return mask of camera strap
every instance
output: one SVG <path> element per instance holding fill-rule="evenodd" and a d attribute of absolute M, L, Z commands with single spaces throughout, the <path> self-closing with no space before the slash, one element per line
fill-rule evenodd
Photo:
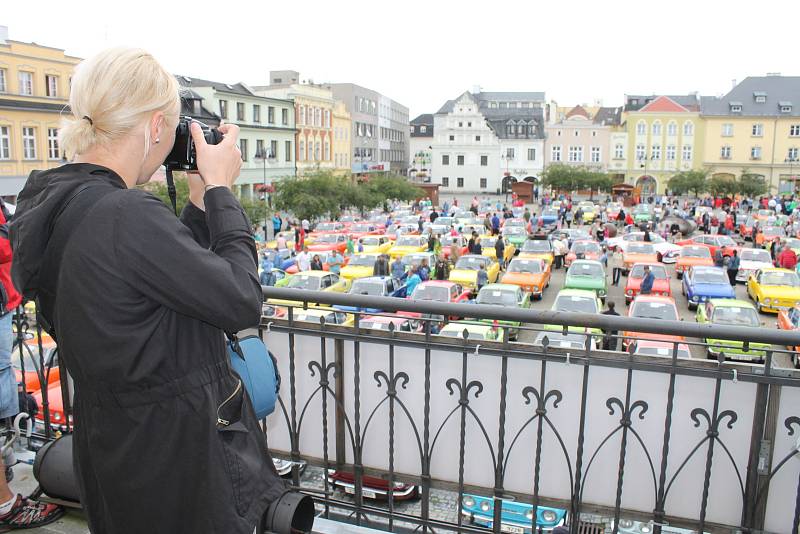
<path fill-rule="evenodd" d="M 174 212 L 176 216 L 178 215 L 177 210 L 177 195 L 176 188 L 174 183 L 173 170 L 168 164 L 166 167 L 166 178 L 167 190 Z"/>

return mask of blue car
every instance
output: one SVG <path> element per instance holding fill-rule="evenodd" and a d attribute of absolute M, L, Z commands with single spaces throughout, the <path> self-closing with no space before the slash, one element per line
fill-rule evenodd
<path fill-rule="evenodd" d="M 398 280 L 389 276 L 374 276 L 354 280 L 352 285 L 348 293 L 354 295 L 364 295 L 405 298 L 407 293 L 405 284 Z M 373 314 L 382 312 L 383 310 L 375 308 L 365 308 L 352 306 L 334 305 L 335 309 L 350 313 L 361 312 Z"/>
<path fill-rule="evenodd" d="M 542 212 L 539 218 L 544 226 L 552 225 L 557 223 L 558 217 L 558 210 L 550 208 L 545 208 Z"/>
<path fill-rule="evenodd" d="M 695 266 L 688 273 L 683 276 L 682 285 L 682 292 L 687 298 L 688 304 L 688 308 L 692 310 L 697 308 L 698 304 L 703 303 L 712 298 L 735 298 L 735 294 L 734 289 L 724 269 L 719 267 L 701 266 Z"/>
<path fill-rule="evenodd" d="M 533 506 L 530 504 L 502 499 L 501 532 L 512 534 L 533 534 L 532 528 L 533 516 Z M 465 494 L 462 500 L 461 509 L 462 516 L 471 523 L 488 528 L 493 528 L 494 507 L 494 499 L 470 494 Z M 563 524 L 566 514 L 566 510 L 540 506 L 537 508 L 536 531 L 550 531 L 555 527 Z"/>

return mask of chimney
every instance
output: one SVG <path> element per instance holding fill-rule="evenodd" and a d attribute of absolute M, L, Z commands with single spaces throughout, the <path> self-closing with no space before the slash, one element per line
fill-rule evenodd
<path fill-rule="evenodd" d="M 471 92 L 473 95 L 478 94 L 482 92 L 482 88 L 479 85 L 475 84 L 477 85 L 473 85 Z"/>
<path fill-rule="evenodd" d="M 8 39 L 9 35 L 8 34 L 8 28 L 9 27 L 0 25 L 0 43 L 5 43 Z"/>
<path fill-rule="evenodd" d="M 736 79 L 732 79 L 732 88 L 735 88 L 737 84 L 737 80 Z"/>

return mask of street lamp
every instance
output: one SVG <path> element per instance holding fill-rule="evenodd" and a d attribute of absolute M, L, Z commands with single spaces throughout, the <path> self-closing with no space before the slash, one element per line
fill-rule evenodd
<path fill-rule="evenodd" d="M 798 158 L 790 152 L 790 154 L 784 161 L 785 165 L 788 162 L 790 171 L 789 180 L 793 181 L 792 188 L 795 193 L 797 191 L 796 182 L 793 171 L 793 164 L 798 161 Z"/>
<path fill-rule="evenodd" d="M 262 148 L 257 150 L 254 159 L 262 161 L 263 169 L 263 177 L 262 190 L 264 195 L 265 207 L 264 232 L 264 239 L 266 244 L 268 238 L 267 231 L 268 225 L 268 201 L 269 197 L 267 191 L 267 182 L 266 171 L 267 159 L 271 160 L 275 157 L 271 151 L 262 146 Z"/>

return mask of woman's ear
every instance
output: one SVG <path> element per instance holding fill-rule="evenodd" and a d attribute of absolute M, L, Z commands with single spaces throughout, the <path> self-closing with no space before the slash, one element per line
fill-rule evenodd
<path fill-rule="evenodd" d="M 164 135 L 166 130 L 165 117 L 164 113 L 161 111 L 157 111 L 152 117 L 150 123 L 150 127 L 151 139 L 154 144 L 160 142 L 160 138 Z"/>

